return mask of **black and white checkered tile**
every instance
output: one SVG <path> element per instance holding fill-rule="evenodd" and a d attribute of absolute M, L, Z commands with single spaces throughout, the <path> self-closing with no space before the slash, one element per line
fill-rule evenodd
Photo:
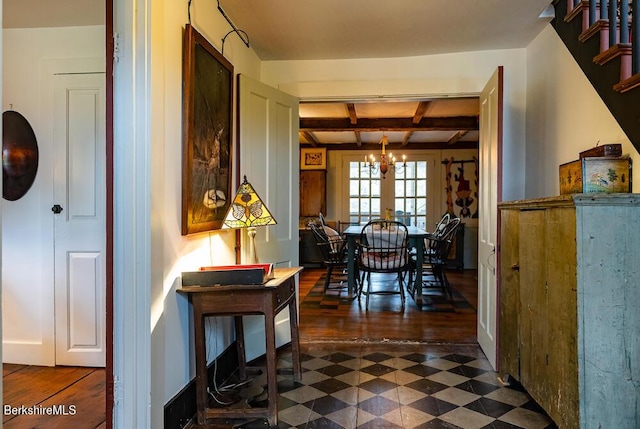
<path fill-rule="evenodd" d="M 505 429 L 509 428 L 548 429 L 556 427 L 538 406 L 525 392 L 500 386 L 495 373 L 478 347 L 425 346 L 419 351 L 397 351 L 395 347 L 382 345 L 378 350 L 367 349 L 342 351 L 307 351 L 303 356 L 303 374 L 301 382 L 294 382 L 292 375 L 279 375 L 278 428 L 390 428 Z M 245 428 L 264 427 L 264 422 L 255 422 L 241 426 Z M 290 366 L 289 359 L 285 356 L 282 367 Z"/>

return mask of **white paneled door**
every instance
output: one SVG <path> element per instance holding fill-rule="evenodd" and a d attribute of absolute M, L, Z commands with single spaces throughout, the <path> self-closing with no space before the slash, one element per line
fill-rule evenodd
<path fill-rule="evenodd" d="M 478 243 L 478 296 L 477 329 L 478 342 L 492 366 L 496 369 L 497 345 L 497 261 L 496 254 L 498 215 L 497 208 L 501 178 L 500 154 L 502 141 L 502 92 L 503 68 L 499 67 L 489 81 L 481 94 L 480 101 L 479 172 L 480 183 L 479 188 L 479 220 Z"/>
<path fill-rule="evenodd" d="M 276 225 L 257 228 L 256 242 L 257 252 L 261 263 L 272 263 L 280 267 L 298 266 L 299 170 L 299 149 L 298 132 L 299 126 L 298 99 L 240 74 L 238 81 L 239 89 L 239 136 L 238 143 L 240 147 L 239 173 L 246 176 L 277 221 Z M 265 353 L 264 317 L 260 316 L 247 316 L 244 323 L 245 341 L 247 358 L 252 359 Z M 286 308 L 276 317 L 276 347 L 290 342 L 289 313 Z M 242 231 L 242 248 L 247 249 L 246 232 Z M 244 261 L 247 253 L 243 252 Z"/>
<path fill-rule="evenodd" d="M 106 282 L 105 257 L 105 213 L 106 209 L 105 182 L 105 73 L 89 73 L 85 74 L 60 74 L 53 77 L 54 97 L 54 200 L 52 210 L 54 218 L 55 323 L 55 361 L 56 365 L 105 366 L 105 304 Z"/>

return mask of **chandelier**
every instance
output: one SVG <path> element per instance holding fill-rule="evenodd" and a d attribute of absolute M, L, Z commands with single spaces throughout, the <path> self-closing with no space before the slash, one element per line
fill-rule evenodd
<path fill-rule="evenodd" d="M 395 171 L 402 172 L 406 164 L 406 155 L 402 155 L 402 165 L 398 165 L 396 158 L 392 153 L 386 154 L 385 146 L 388 145 L 388 139 L 384 132 L 381 141 L 382 148 L 380 157 L 380 161 L 376 161 L 375 156 L 371 153 L 368 158 L 365 155 L 365 165 L 370 171 L 372 175 L 377 174 L 379 171 L 382 175 L 384 180 L 388 171 Z"/>

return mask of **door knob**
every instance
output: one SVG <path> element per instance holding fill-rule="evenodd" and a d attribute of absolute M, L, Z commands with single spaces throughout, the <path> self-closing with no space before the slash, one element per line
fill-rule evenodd
<path fill-rule="evenodd" d="M 54 214 L 58 214 L 62 212 L 63 210 L 63 209 L 59 204 L 55 204 L 51 209 Z"/>

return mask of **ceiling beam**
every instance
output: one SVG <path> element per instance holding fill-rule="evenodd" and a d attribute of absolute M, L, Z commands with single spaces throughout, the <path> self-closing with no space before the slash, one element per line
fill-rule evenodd
<path fill-rule="evenodd" d="M 448 141 L 448 145 L 452 145 L 456 143 L 469 132 L 467 131 L 459 131 L 453 135 Z"/>
<path fill-rule="evenodd" d="M 416 131 L 408 131 L 405 135 L 402 142 L 401 146 L 406 146 L 408 143 L 411 137 L 414 133 Z"/>
<path fill-rule="evenodd" d="M 300 134 L 304 136 L 305 139 L 309 142 L 312 147 L 316 147 L 318 144 L 318 142 L 311 132 L 305 131 L 300 131 Z"/>
<path fill-rule="evenodd" d="M 361 133 L 362 132 L 358 131 L 353 132 L 355 133 L 356 143 L 358 147 L 361 147 L 362 145 Z"/>
<path fill-rule="evenodd" d="M 402 147 L 400 143 L 390 143 L 386 148 L 387 152 L 397 152 L 407 150 L 429 150 L 452 149 L 450 145 L 446 142 L 411 142 L 410 146 Z M 341 143 L 339 144 L 322 144 L 318 147 L 325 147 L 329 150 L 361 150 L 375 153 L 379 153 L 381 149 L 379 143 L 368 143 L 359 145 L 356 143 Z M 455 149 L 478 149 L 479 146 L 477 141 L 461 141 L 456 144 Z M 311 145 L 301 143 L 301 147 L 307 147 Z"/>
<path fill-rule="evenodd" d="M 358 120 L 358 119 L 355 108 L 355 104 L 353 103 L 346 103 L 347 112 L 350 120 L 350 123 L 353 125 L 357 124 Z"/>
<path fill-rule="evenodd" d="M 431 102 L 429 101 L 421 101 L 418 105 L 414 114 L 413 121 L 414 124 L 418 124 L 422 119 L 423 118 L 427 108 Z"/>
<path fill-rule="evenodd" d="M 474 116 L 460 116 L 458 117 L 434 117 L 422 118 L 417 124 L 413 123 L 413 118 L 359 118 L 357 124 L 351 124 L 349 118 L 300 118 L 300 131 L 307 131 L 406 131 L 450 130 L 452 131 L 467 130 L 479 130 L 478 118 Z"/>

